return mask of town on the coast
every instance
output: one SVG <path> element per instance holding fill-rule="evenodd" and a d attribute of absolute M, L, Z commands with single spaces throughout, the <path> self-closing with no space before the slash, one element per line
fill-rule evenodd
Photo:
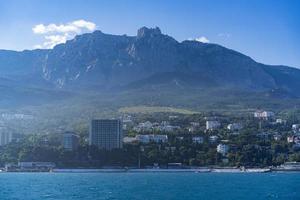
<path fill-rule="evenodd" d="M 19 134 L 13 133 L 4 128 L 0 129 L 0 162 L 2 172 L 123 172 L 172 171 L 195 172 L 260 172 L 283 171 L 300 171 L 300 122 L 295 114 L 285 115 L 263 110 L 239 114 L 220 114 L 216 113 L 190 114 L 174 114 L 166 113 L 144 114 L 123 114 L 119 117 L 112 119 L 94 119 L 84 128 L 76 130 L 62 130 L 45 134 Z"/>

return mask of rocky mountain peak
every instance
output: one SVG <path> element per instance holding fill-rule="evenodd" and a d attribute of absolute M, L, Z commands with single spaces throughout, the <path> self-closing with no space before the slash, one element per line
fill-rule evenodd
<path fill-rule="evenodd" d="M 148 37 L 152 37 L 156 35 L 160 35 L 162 34 L 160 28 L 157 27 L 153 28 L 152 28 L 143 27 L 139 29 L 137 33 L 137 37 L 139 38 Z"/>

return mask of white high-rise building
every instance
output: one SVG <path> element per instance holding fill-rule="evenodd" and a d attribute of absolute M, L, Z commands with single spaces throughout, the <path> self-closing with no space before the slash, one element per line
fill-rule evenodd
<path fill-rule="evenodd" d="M 5 127 L 1 126 L 0 127 L 0 146 L 6 145 L 10 143 L 10 141 L 11 143 L 13 139 L 13 135 L 9 130 L 8 131 Z"/>

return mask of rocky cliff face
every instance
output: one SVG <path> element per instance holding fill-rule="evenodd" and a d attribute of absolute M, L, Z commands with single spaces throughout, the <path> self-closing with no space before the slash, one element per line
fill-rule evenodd
<path fill-rule="evenodd" d="M 98 30 L 93 33 L 80 35 L 64 44 L 57 45 L 54 49 L 17 52 L 7 51 L 0 51 L 0 68 L 1 76 L 16 79 L 16 77 L 30 77 L 32 83 L 36 80 L 41 81 L 56 88 L 105 88 L 109 89 L 116 88 L 127 88 L 132 85 L 139 86 L 162 84 L 187 86 L 194 88 L 211 86 L 222 87 L 232 87 L 255 90 L 265 90 L 280 89 L 299 94 L 300 82 L 300 74 L 298 69 L 286 67 L 267 66 L 256 62 L 249 57 L 216 44 L 210 44 L 193 41 L 187 41 L 179 42 L 167 35 L 162 34 L 159 28 L 149 28 L 143 27 L 137 31 L 137 36 L 115 35 L 105 34 Z"/>

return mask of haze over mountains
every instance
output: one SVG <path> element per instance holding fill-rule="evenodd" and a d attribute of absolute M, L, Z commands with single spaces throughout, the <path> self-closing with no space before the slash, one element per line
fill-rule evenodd
<path fill-rule="evenodd" d="M 53 49 L 25 51 L 20 52 L 3 50 L 0 51 L 0 78 L 1 106 L 11 106 L 38 105 L 74 96 L 83 96 L 88 92 L 99 95 L 112 93 L 136 96 L 130 103 L 147 104 L 150 96 L 153 104 L 172 105 L 172 99 L 178 105 L 189 105 L 191 101 L 196 105 L 204 103 L 199 98 L 199 93 L 206 94 L 206 98 L 214 98 L 215 94 L 221 102 L 230 93 L 235 92 L 249 94 L 259 94 L 276 98 L 296 98 L 300 96 L 300 70 L 285 66 L 271 66 L 258 63 L 249 57 L 240 53 L 215 44 L 203 43 L 195 41 L 187 41 L 179 42 L 167 35 L 161 33 L 160 28 L 150 28 L 142 27 L 138 31 L 136 36 L 116 35 L 105 34 L 100 31 L 76 36 L 73 40 L 68 41 L 64 44 L 57 45 Z M 121 98 L 115 101 L 125 100 Z"/>

